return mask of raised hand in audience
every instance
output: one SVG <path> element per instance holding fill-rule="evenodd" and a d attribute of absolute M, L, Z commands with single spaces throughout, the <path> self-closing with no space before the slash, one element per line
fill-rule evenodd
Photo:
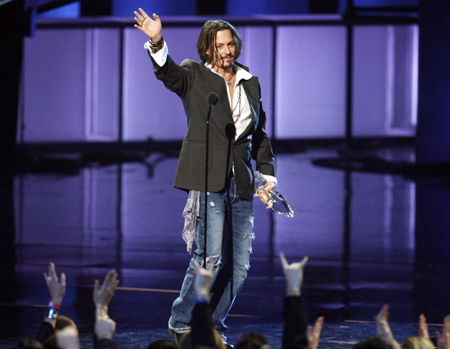
<path fill-rule="evenodd" d="M 99 280 L 95 280 L 93 291 L 93 300 L 96 306 L 95 327 L 95 336 L 94 347 L 104 347 L 106 348 L 117 347 L 117 343 L 113 339 L 116 328 L 116 323 L 109 317 L 108 310 L 108 306 L 113 297 L 119 282 L 117 279 L 118 275 L 115 270 L 110 270 L 105 277 L 105 278 L 101 286 Z"/>
<path fill-rule="evenodd" d="M 308 349 L 316 349 L 318 345 L 321 332 L 324 321 L 324 317 L 318 317 L 316 321 L 314 327 L 314 329 L 312 326 L 308 326 L 307 332 L 308 344 Z"/>
<path fill-rule="evenodd" d="M 450 315 L 447 315 L 444 319 L 442 335 L 439 331 L 436 332 L 436 336 L 438 347 L 438 349 L 449 349 L 450 347 Z"/>
<path fill-rule="evenodd" d="M 93 294 L 93 300 L 96 307 L 96 311 L 99 315 L 108 314 L 108 306 L 114 295 L 116 289 L 119 282 L 117 279 L 118 275 L 115 270 L 110 270 L 105 277 L 103 284 L 100 286 L 99 280 L 95 280 Z"/>
<path fill-rule="evenodd" d="M 323 317 L 318 318 L 315 324 L 314 328 L 307 326 L 307 318 L 306 313 L 302 305 L 301 296 L 301 289 L 303 282 L 303 276 L 304 268 L 308 260 L 306 255 L 301 262 L 288 263 L 284 254 L 280 252 L 280 258 L 286 282 L 286 297 L 284 300 L 284 306 L 283 317 L 284 321 L 282 347 L 284 349 L 305 348 L 309 348 L 313 349 L 317 348 L 323 323 Z"/>
<path fill-rule="evenodd" d="M 44 321 L 50 323 L 54 327 L 55 327 L 57 316 L 66 291 L 66 277 L 65 273 L 61 273 L 59 280 L 56 272 L 54 263 L 49 262 L 48 274 L 44 272 L 44 276 L 50 295 L 49 311 L 47 315 L 44 319 Z"/>
<path fill-rule="evenodd" d="M 286 259 L 284 253 L 280 252 L 280 257 L 283 269 L 283 271 L 286 281 L 286 296 L 301 296 L 301 288 L 303 281 L 303 270 L 309 258 L 306 255 L 301 262 L 297 262 L 289 264 Z"/>
<path fill-rule="evenodd" d="M 430 339 L 428 330 L 428 326 L 426 320 L 426 318 L 424 314 L 421 314 L 419 317 L 419 337 L 422 337 L 426 339 Z"/>
<path fill-rule="evenodd" d="M 389 325 L 388 321 L 389 313 L 389 309 L 388 305 L 384 305 L 380 311 L 375 318 L 377 327 L 377 337 L 383 340 L 389 344 L 395 349 L 400 349 L 401 347 L 399 344 L 394 338 Z"/>
<path fill-rule="evenodd" d="M 210 296 L 210 289 L 212 277 L 213 276 L 212 271 L 215 263 L 209 263 L 206 269 L 200 266 L 196 259 L 194 263 L 197 269 L 194 271 L 195 275 L 194 288 L 196 292 L 197 299 L 202 299 L 209 300 Z"/>

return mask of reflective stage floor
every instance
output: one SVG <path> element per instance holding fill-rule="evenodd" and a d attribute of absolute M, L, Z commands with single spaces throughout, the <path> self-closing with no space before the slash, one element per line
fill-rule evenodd
<path fill-rule="evenodd" d="M 320 167 L 313 164 L 312 160 L 337 156 L 336 150 L 323 148 L 294 153 L 279 153 L 276 162 L 278 186 L 295 211 L 295 218 L 287 218 L 266 210 L 259 201 L 254 200 L 255 220 L 253 250 L 249 275 L 229 315 L 227 336 L 233 344 L 245 332 L 256 330 L 266 334 L 274 348 L 280 348 L 282 327 L 281 310 L 285 286 L 278 255 L 282 250 L 290 262 L 309 256 L 303 290 L 303 298 L 310 322 L 322 315 L 326 318 L 319 348 L 351 348 L 351 343 L 376 334 L 373 318 L 383 304 L 390 304 L 393 332 L 399 342 L 416 333 L 418 315 L 424 312 L 430 324 L 441 324 L 444 316 L 450 312 L 450 229 L 450 179 L 446 176 L 432 175 L 405 176 L 398 174 Z M 66 272 L 68 286 L 61 313 L 72 318 L 78 324 L 84 347 L 91 347 L 94 315 L 91 289 L 95 279 L 102 279 L 108 270 L 115 268 L 119 274 L 120 286 L 110 306 L 110 314 L 117 324 L 116 338 L 123 348 L 145 348 L 150 341 L 169 337 L 166 327 L 172 301 L 176 298 L 190 257 L 181 236 L 183 221 L 181 214 L 187 194 L 172 187 L 177 158 L 154 152 L 143 162 L 114 163 L 104 166 L 93 164 L 69 175 L 55 171 L 26 173 L 2 180 L 1 237 L 0 348 L 14 348 L 18 338 L 35 336 L 50 298 L 43 277 L 49 262 L 55 262 L 58 273 Z M 377 150 L 376 154 L 390 161 L 413 161 L 413 149 L 404 146 Z"/>

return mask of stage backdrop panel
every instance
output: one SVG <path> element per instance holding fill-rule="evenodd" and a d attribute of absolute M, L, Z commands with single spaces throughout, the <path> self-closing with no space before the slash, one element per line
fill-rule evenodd
<path fill-rule="evenodd" d="M 407 135 L 414 135 L 417 119 L 417 95 L 418 83 L 417 79 L 418 27 L 413 25 L 403 26 L 359 26 L 354 29 L 354 64 L 353 87 L 353 135 L 360 136 Z"/>
<path fill-rule="evenodd" d="M 275 109 L 275 126 L 276 138 L 343 137 L 345 128 L 345 70 L 346 66 L 345 55 L 345 28 L 341 26 L 285 26 L 277 28 L 276 69 L 275 92 L 276 96 Z"/>
<path fill-rule="evenodd" d="M 25 39 L 24 80 L 24 110 L 19 121 L 26 127 L 17 139 L 27 142 L 80 142 L 94 140 L 117 141 L 118 135 L 120 76 L 120 29 L 95 29 L 78 29 L 38 30 L 35 37 Z"/>
<path fill-rule="evenodd" d="M 25 40 L 23 100 L 23 112 L 20 116 L 19 142 L 64 142 L 119 141 L 122 134 L 122 141 L 146 141 L 150 138 L 156 141 L 181 140 L 185 134 L 187 123 L 183 106 L 179 98 L 155 78 L 150 59 L 143 46 L 147 38 L 143 33 L 118 21 L 117 28 L 98 28 L 95 23 L 71 24 L 74 28 L 38 28 L 36 36 Z M 250 68 L 251 72 L 260 78 L 264 108 L 267 114 L 267 132 L 273 139 L 293 139 L 345 137 L 346 81 L 346 30 L 343 25 L 334 23 L 327 25 L 284 24 L 280 21 L 243 25 L 238 27 L 243 39 L 243 50 L 239 61 Z M 354 66 L 353 131 L 355 136 L 414 135 L 417 117 L 417 47 L 418 27 L 414 25 L 355 26 Z M 186 58 L 198 59 L 196 43 L 202 23 L 177 22 L 173 18 L 171 24 L 163 30 L 172 58 L 179 63 Z"/>

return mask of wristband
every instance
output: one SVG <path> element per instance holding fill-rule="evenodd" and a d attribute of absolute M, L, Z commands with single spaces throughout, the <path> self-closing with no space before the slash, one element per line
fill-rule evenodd
<path fill-rule="evenodd" d="M 55 309 L 55 310 L 59 310 L 61 305 L 57 303 L 55 303 L 51 301 L 49 303 L 49 307 Z"/>
<path fill-rule="evenodd" d="M 164 44 L 164 40 L 162 36 L 161 35 L 161 39 L 158 42 L 154 43 L 150 40 L 149 39 L 150 50 L 154 53 L 158 52 L 159 50 L 163 48 Z"/>
<path fill-rule="evenodd" d="M 55 320 L 57 318 L 58 314 L 58 310 L 52 307 L 50 307 L 46 316 L 48 319 Z"/>

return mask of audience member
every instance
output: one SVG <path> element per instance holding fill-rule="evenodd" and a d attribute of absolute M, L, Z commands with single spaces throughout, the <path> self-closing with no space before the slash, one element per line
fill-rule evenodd
<path fill-rule="evenodd" d="M 438 331 L 435 332 L 438 349 L 450 349 L 450 315 L 447 315 L 443 321 L 443 329 L 442 334 Z M 429 340 L 430 339 L 428 329 L 428 327 L 425 316 L 422 313 L 419 318 L 419 336 Z"/>
<path fill-rule="evenodd" d="M 95 325 L 94 348 L 118 348 L 118 344 L 113 338 L 116 328 L 116 323 L 108 316 L 108 306 L 113 297 L 119 281 L 117 279 L 118 275 L 115 270 L 111 270 L 107 274 L 101 287 L 99 280 L 95 280 L 93 292 L 93 300 L 96 308 L 95 313 Z"/>
<path fill-rule="evenodd" d="M 284 322 L 282 344 L 282 349 L 297 349 L 302 348 L 317 349 L 324 319 L 320 316 L 313 327 L 307 325 L 307 316 L 302 304 L 301 293 L 304 269 L 309 257 L 304 257 L 302 261 L 289 264 L 284 254 L 280 252 L 280 258 L 286 282 L 286 295 L 284 299 L 283 318 Z M 222 340 L 222 335 L 213 328 L 212 315 L 209 304 L 210 298 L 210 289 L 214 262 L 209 263 L 207 269 L 200 266 L 197 261 L 193 261 L 196 268 L 195 275 L 194 288 L 197 299 L 191 318 L 191 330 L 182 336 L 178 344 L 169 340 L 159 340 L 149 344 L 148 349 L 217 349 L 234 348 Z M 48 273 L 43 273 L 50 295 L 49 307 L 35 340 L 25 339 L 19 342 L 18 348 L 47 348 L 76 349 L 80 348 L 78 330 L 76 324 L 69 318 L 58 314 L 66 291 L 66 277 L 63 272 L 58 279 L 54 263 L 49 263 Z M 94 348 L 118 348 L 118 343 L 113 339 L 117 324 L 109 317 L 108 308 L 119 282 L 115 270 L 111 270 L 107 274 L 102 284 L 96 279 L 93 290 L 93 299 L 95 306 L 95 325 Z M 425 317 L 422 313 L 419 318 L 419 335 L 409 337 L 400 345 L 395 339 L 390 328 L 388 320 L 389 314 L 389 307 L 385 304 L 376 316 L 377 337 L 365 339 L 354 345 L 354 349 L 430 349 L 434 348 L 429 336 L 428 326 Z M 236 345 L 236 349 L 272 349 L 264 335 L 258 332 L 249 332 L 242 337 Z M 438 349 L 450 349 L 450 314 L 444 318 L 442 335 L 438 330 L 436 334 Z"/>
<path fill-rule="evenodd" d="M 307 316 L 302 304 L 301 295 L 301 288 L 303 281 L 303 273 L 304 267 L 308 260 L 307 256 L 300 262 L 289 264 L 286 259 L 284 254 L 280 252 L 280 257 L 286 282 L 286 296 L 284 300 L 283 320 L 284 320 L 282 345 L 283 349 L 309 348 L 313 349 L 317 348 L 324 319 L 321 317 L 318 318 L 313 329 L 307 326 Z"/>
<path fill-rule="evenodd" d="M 44 272 L 44 278 L 50 294 L 50 298 L 49 307 L 46 315 L 44 318 L 39 331 L 35 339 L 44 344 L 47 340 L 49 344 L 52 340 L 49 338 L 55 335 L 55 330 L 58 318 L 59 311 L 66 291 L 66 276 L 63 272 L 58 279 L 54 263 L 49 263 L 48 274 Z M 61 330 L 63 327 L 61 324 L 60 326 Z"/>
<path fill-rule="evenodd" d="M 236 343 L 235 348 L 236 349 L 271 349 L 271 347 L 267 339 L 262 333 L 258 332 L 249 332 L 245 334 L 244 334 L 240 340 Z"/>
<path fill-rule="evenodd" d="M 211 281 L 213 276 L 212 271 L 215 263 L 212 261 L 208 264 L 207 269 L 200 266 L 196 260 L 194 260 L 195 267 L 197 268 L 195 272 L 194 288 L 197 300 L 193 310 L 190 324 L 191 326 L 191 330 L 183 335 L 178 343 L 180 349 L 201 349 L 215 348 L 219 349 L 232 348 L 231 344 L 226 346 L 223 342 L 221 335 L 213 328 L 212 313 L 209 305 L 210 297 L 210 289 Z"/>
<path fill-rule="evenodd" d="M 161 339 L 153 342 L 148 345 L 147 349 L 178 349 L 178 346 L 174 341 L 165 339 Z"/>
<path fill-rule="evenodd" d="M 373 337 L 362 340 L 353 346 L 354 349 L 393 349 L 393 346 L 382 339 L 377 337 Z"/>
<path fill-rule="evenodd" d="M 378 337 L 386 341 L 395 349 L 401 348 L 404 349 L 433 349 L 434 346 L 430 339 L 428 331 L 428 327 L 425 316 L 422 313 L 419 317 L 419 336 L 414 336 L 408 337 L 400 346 L 393 336 L 388 322 L 389 310 L 388 306 L 384 305 L 379 313 L 376 317 L 377 329 L 377 333 Z M 450 349 L 450 316 L 447 316 L 444 320 L 444 326 L 443 335 L 436 331 L 437 344 L 439 349 Z"/>

